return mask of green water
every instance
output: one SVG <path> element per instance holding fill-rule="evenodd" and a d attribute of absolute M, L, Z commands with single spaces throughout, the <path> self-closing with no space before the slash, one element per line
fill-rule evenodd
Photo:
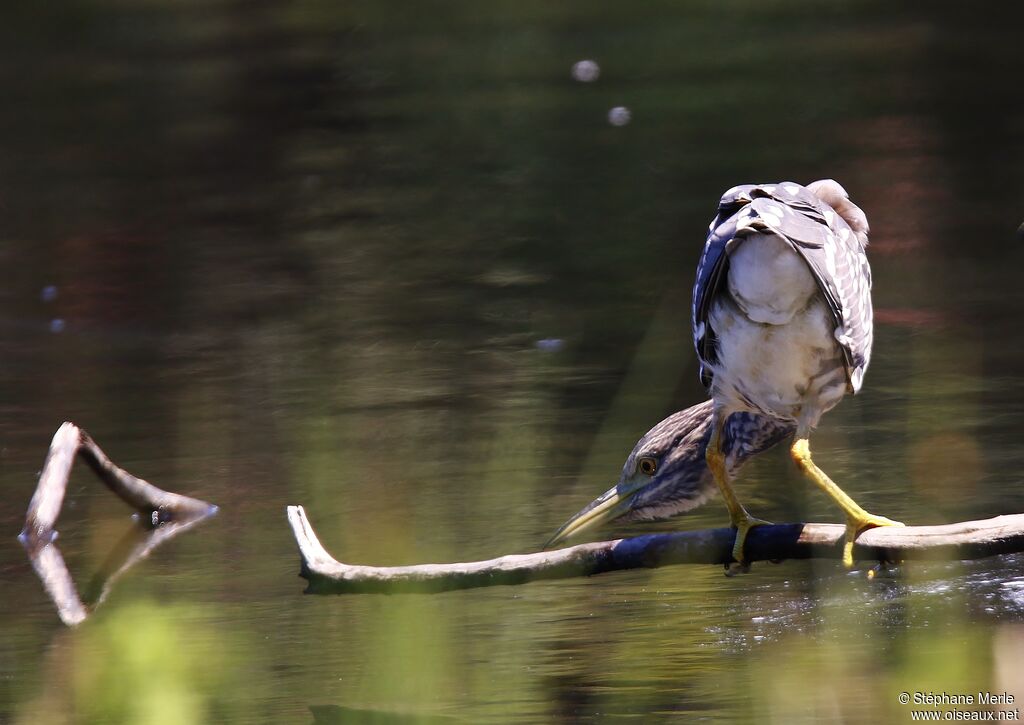
<path fill-rule="evenodd" d="M 1024 219 L 1024 104 L 1019 7 L 1007 4 L 761 3 L 264 2 L 72 0 L 10 7 L 0 28 L 0 503 L 0 723 L 178 723 L 703 721 L 707 722 L 909 722 L 899 692 L 1013 692 L 1024 702 L 1024 557 L 904 567 L 870 581 L 831 562 L 788 562 L 728 580 L 716 568 L 684 567 L 437 595 L 305 597 L 284 506 L 301 502 L 328 549 L 345 562 L 379 564 L 464 560 L 535 550 L 564 519 L 611 484 L 635 439 L 669 412 L 703 399 L 689 336 L 689 291 L 699 248 L 719 194 L 738 182 L 839 178 L 871 220 L 877 342 L 863 393 L 828 414 L 814 440 L 817 461 L 868 509 L 911 523 L 939 523 L 1024 511 L 1024 357 L 1021 223 Z M 159 485 L 218 503 L 219 516 L 175 540 L 121 579 L 94 616 L 74 631 L 62 626 L 15 539 L 51 434 L 64 419 L 78 421 L 121 465 Z M 61 548 L 80 582 L 88 580 L 128 524 L 128 510 L 82 470 L 76 471 L 61 520 Z M 749 467 L 737 489 L 754 513 L 776 521 L 839 520 L 776 450 Z M 618 528 L 617 534 L 723 525 L 725 508 L 715 502 L 672 524 Z M 595 83 L 572 81 L 571 65 L 592 57 L 602 69 Z M 630 108 L 629 125 L 608 124 L 614 106 Z"/>

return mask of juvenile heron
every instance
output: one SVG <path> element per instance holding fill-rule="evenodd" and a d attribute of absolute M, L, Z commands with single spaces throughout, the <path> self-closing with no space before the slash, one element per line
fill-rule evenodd
<path fill-rule="evenodd" d="M 618 483 L 569 519 L 552 537 L 545 546 L 549 547 L 577 533 L 614 520 L 623 521 L 660 520 L 683 513 L 699 506 L 716 492 L 715 480 L 706 462 L 706 449 L 712 435 L 714 419 L 713 401 L 709 400 L 673 414 L 659 423 L 640 439 L 626 460 Z M 734 475 L 746 460 L 780 442 L 793 433 L 795 426 L 744 411 L 729 416 L 721 432 L 720 447 L 728 472 Z"/>
<path fill-rule="evenodd" d="M 869 227 L 865 216 L 836 181 L 820 180 L 805 187 L 792 183 L 735 186 L 722 196 L 697 269 L 692 308 L 693 338 L 700 364 L 700 375 L 712 400 L 668 417 L 644 436 L 627 459 L 620 482 L 563 525 L 548 544 L 553 544 L 576 532 L 607 521 L 666 518 L 701 504 L 718 486 L 737 532 L 732 558 L 742 564 L 748 530 L 765 522 L 750 515 L 736 497 L 730 478 L 747 458 L 793 435 L 790 452 L 799 469 L 832 498 L 847 516 L 843 563 L 852 567 L 853 542 L 864 528 L 902 524 L 867 512 L 815 465 L 807 440 L 822 416 L 848 393 L 858 393 L 870 358 L 872 334 L 871 274 L 865 252 Z"/>

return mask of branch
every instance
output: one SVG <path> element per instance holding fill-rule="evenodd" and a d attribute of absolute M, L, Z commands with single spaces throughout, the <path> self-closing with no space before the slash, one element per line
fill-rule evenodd
<path fill-rule="evenodd" d="M 76 454 L 83 459 L 110 490 L 136 510 L 150 518 L 151 523 L 155 525 L 175 517 L 182 518 L 204 517 L 216 512 L 217 507 L 204 501 L 163 490 L 144 480 L 136 477 L 114 464 L 84 430 L 70 422 L 64 422 L 54 435 L 35 491 L 27 510 L 25 524 L 19 538 L 27 545 L 52 539 L 56 520 L 60 512 L 68 481 Z"/>
<path fill-rule="evenodd" d="M 301 506 L 289 506 L 286 512 L 300 552 L 302 576 L 309 581 L 307 593 L 325 594 L 360 593 L 436 592 L 499 585 L 515 585 L 537 580 L 589 576 L 613 571 L 681 564 L 728 564 L 736 530 L 725 528 L 649 535 L 586 544 L 532 554 L 512 555 L 476 562 L 389 567 L 347 565 L 336 560 L 322 547 Z M 1024 513 L 938 526 L 889 527 L 869 529 L 860 535 L 853 553 L 859 560 L 896 561 L 907 559 L 973 559 L 1024 550 Z M 845 527 L 838 524 L 805 523 L 758 526 L 749 532 L 746 547 L 748 561 L 820 558 L 841 558 Z"/>
<path fill-rule="evenodd" d="M 26 513 L 25 525 L 19 537 L 45 589 L 55 603 L 61 620 L 70 627 L 82 622 L 105 599 L 114 581 L 162 544 L 216 513 L 217 507 L 204 501 L 166 491 L 132 475 L 115 465 L 85 431 L 66 421 L 54 435 L 36 488 Z M 85 602 L 80 598 L 73 579 L 55 542 L 57 533 L 55 529 L 76 455 L 84 460 L 109 489 L 140 513 L 136 521 L 110 554 L 91 583 Z"/>

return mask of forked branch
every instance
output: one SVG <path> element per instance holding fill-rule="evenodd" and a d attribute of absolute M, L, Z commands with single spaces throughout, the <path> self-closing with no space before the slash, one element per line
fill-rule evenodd
<path fill-rule="evenodd" d="M 63 622 L 70 626 L 80 623 L 106 596 L 115 580 L 160 545 L 216 513 L 217 507 L 204 501 L 163 490 L 115 465 L 88 435 L 73 423 L 65 422 L 54 435 L 35 491 L 28 507 L 24 527 L 19 537 L 27 552 L 33 566 L 54 603 Z M 114 549 L 91 584 L 85 602 L 80 598 L 72 577 L 56 544 L 56 522 L 60 513 L 75 456 L 82 458 L 110 490 L 138 512 L 139 520 Z"/>
<path fill-rule="evenodd" d="M 109 489 L 130 506 L 141 513 L 152 517 L 152 523 L 157 524 L 165 517 L 196 517 L 208 515 L 216 511 L 216 507 L 204 501 L 163 490 L 144 480 L 136 477 L 114 464 L 84 430 L 70 422 L 64 422 L 52 439 L 37 486 L 26 513 L 25 525 L 19 538 L 26 544 L 50 538 L 61 509 L 69 477 L 76 455 L 82 458 Z"/>

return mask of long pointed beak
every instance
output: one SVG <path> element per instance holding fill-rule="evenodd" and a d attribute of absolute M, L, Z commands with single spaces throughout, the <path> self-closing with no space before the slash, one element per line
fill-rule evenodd
<path fill-rule="evenodd" d="M 607 491 L 563 524 L 545 544 L 543 549 L 549 549 L 568 538 L 584 530 L 596 528 L 621 516 L 633 508 L 633 501 L 638 493 L 644 486 L 645 484 L 636 485 L 620 484 Z"/>

